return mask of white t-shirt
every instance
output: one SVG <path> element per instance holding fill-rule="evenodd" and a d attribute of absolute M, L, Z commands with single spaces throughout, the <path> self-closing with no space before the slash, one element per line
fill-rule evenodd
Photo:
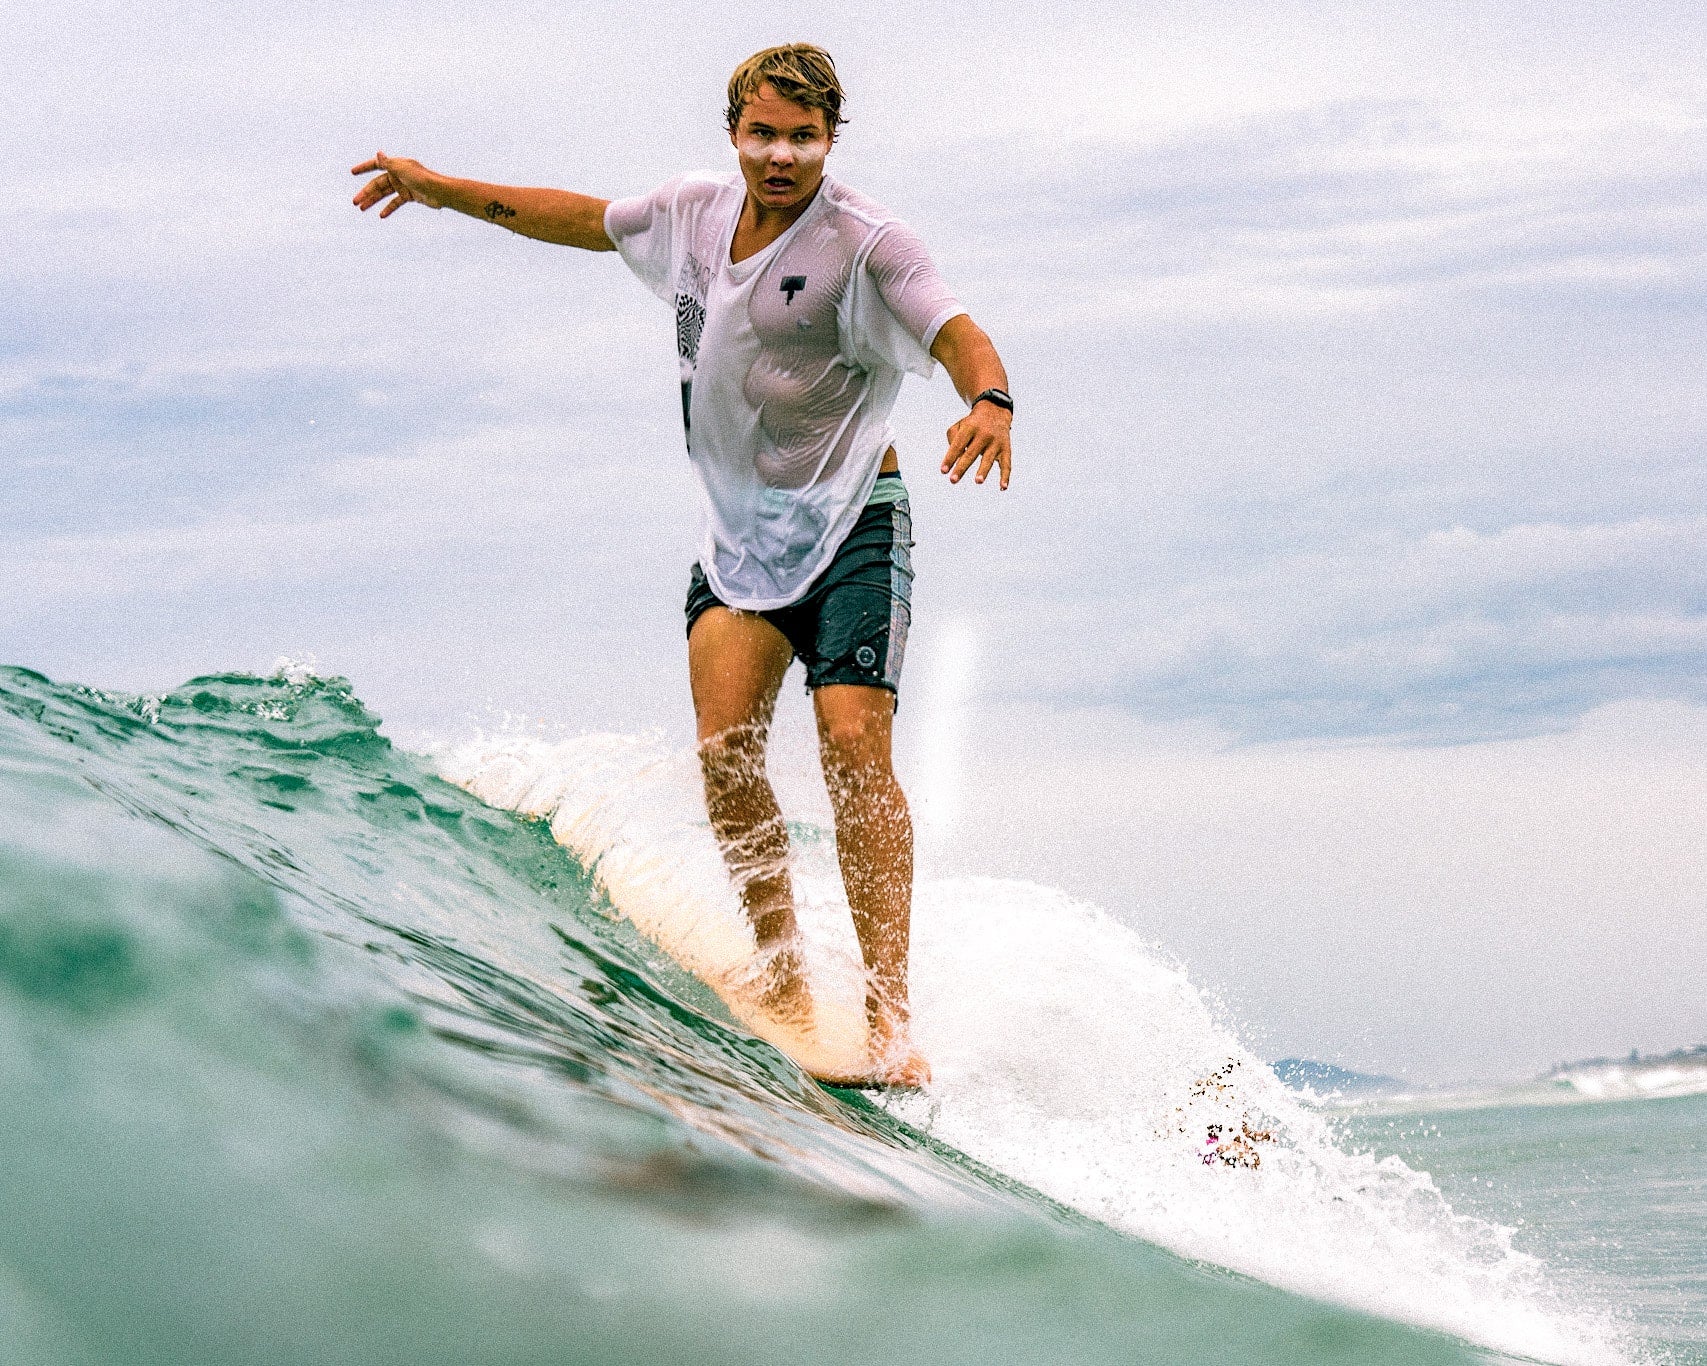
<path fill-rule="evenodd" d="M 747 610 L 774 610 L 799 599 L 833 558 L 870 496 L 891 437 L 889 417 L 905 371 L 928 376 L 935 367 L 928 351 L 943 323 L 964 310 L 943 282 L 918 236 L 881 207 L 825 175 L 814 201 L 777 241 L 738 264 L 730 261 L 732 237 L 747 194 L 740 174 L 684 176 L 646 195 L 611 202 L 605 213 L 605 229 L 632 270 L 655 294 L 674 305 L 688 449 L 701 489 L 705 528 L 700 563 L 711 589 L 727 605 Z"/>

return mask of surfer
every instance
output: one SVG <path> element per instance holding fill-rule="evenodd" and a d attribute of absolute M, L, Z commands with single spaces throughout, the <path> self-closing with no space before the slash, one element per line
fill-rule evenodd
<path fill-rule="evenodd" d="M 910 1040 L 907 980 L 913 849 L 910 810 L 892 769 L 892 729 L 910 614 L 912 520 L 888 421 L 904 372 L 927 376 L 942 362 L 969 410 L 948 428 L 942 474 L 1010 483 L 1012 402 L 998 351 L 945 285 L 919 238 L 891 213 L 825 173 L 842 119 L 843 90 L 828 52 L 805 43 L 761 50 L 738 67 L 728 85 L 726 124 L 739 174 L 688 174 L 638 197 L 611 201 L 562 190 L 504 186 L 443 176 L 410 159 L 380 153 L 352 170 L 372 176 L 353 201 L 385 218 L 408 202 L 455 210 L 536 239 L 598 251 L 614 251 L 673 310 L 688 452 L 702 495 L 705 531 L 687 594 L 688 663 L 708 813 L 766 962 L 765 995 L 773 1011 L 809 1021 L 811 1004 L 798 950 L 786 827 L 764 768 L 768 730 L 783 674 L 796 656 L 805 664 L 835 821 L 840 866 L 868 975 L 869 1070 L 837 1081 L 912 1086 L 929 1080 L 929 1065 Z"/>

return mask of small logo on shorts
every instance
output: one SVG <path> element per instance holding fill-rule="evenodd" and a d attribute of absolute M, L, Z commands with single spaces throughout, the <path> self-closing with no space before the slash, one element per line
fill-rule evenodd
<path fill-rule="evenodd" d="M 795 293 L 805 289 L 807 282 L 807 277 L 803 275 L 793 275 L 782 278 L 780 288 L 786 295 L 786 304 L 791 305 Z"/>
<path fill-rule="evenodd" d="M 855 660 L 858 666 L 864 669 L 870 669 L 875 667 L 877 660 L 877 653 L 871 645 L 862 645 L 855 651 Z"/>

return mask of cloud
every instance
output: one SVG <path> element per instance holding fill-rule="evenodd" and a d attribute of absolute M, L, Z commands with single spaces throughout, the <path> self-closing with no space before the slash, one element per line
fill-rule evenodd
<path fill-rule="evenodd" d="M 1687 42 L 1697 18 L 1665 5 L 1492 28 L 1376 17 L 1364 7 L 1233 5 L 1208 24 L 1169 5 L 1012 21 L 971 61 L 948 14 L 825 22 L 859 98 L 840 169 L 917 220 L 975 312 L 1001 341 L 1021 397 L 1020 484 L 1002 501 L 932 486 L 929 471 L 954 401 L 943 384 L 909 394 L 896 421 L 923 531 L 920 622 L 979 582 L 990 688 L 1037 697 L 1113 700 L 1149 715 L 1201 717 L 1248 735 L 1373 734 L 1473 737 L 1557 724 L 1616 696 L 1698 696 L 1701 586 L 1687 547 L 1707 513 L 1692 313 L 1703 296 L 1707 124 L 1651 60 L 1650 19 Z M 24 22 L 9 59 L 39 96 L 0 137 L 18 173 L 0 282 L 20 304 L 0 326 L 0 431 L 15 459 L 3 525 L 9 602 L 37 622 L 148 592 L 257 603 L 309 582 L 356 613 L 378 567 L 407 558 L 422 637 L 444 631 L 430 605 L 466 585 L 471 552 L 500 582 L 533 583 L 553 532 L 572 544 L 580 576 L 639 556 L 691 556 L 666 319 L 615 262 L 528 244 L 450 215 L 410 210 L 383 225 L 353 214 L 346 166 L 378 139 L 475 171 L 623 191 L 726 156 L 714 122 L 726 53 L 768 39 L 729 6 L 682 21 L 716 40 L 663 50 L 640 19 L 505 6 L 476 18 L 448 6 L 223 17 L 220 43 L 191 42 L 207 6 L 167 5 L 148 23 L 101 3 Z M 678 500 L 662 518 L 646 495 L 663 476 Z"/>
<path fill-rule="evenodd" d="M 1456 740 L 1557 728 L 1588 708 L 1623 696 L 1707 698 L 1707 577 L 1698 549 L 1707 537 L 1707 515 L 1588 525 L 1522 524 L 1487 533 L 1456 526 L 1411 537 L 1370 535 L 1333 549 L 1269 556 L 1236 573 L 1180 575 L 1162 584 L 1150 565 L 1134 564 L 1111 571 L 1116 592 L 1024 604 L 1024 619 L 1048 622 L 1052 639 L 1100 641 L 1095 652 L 1053 650 L 1006 658 L 987 688 L 990 694 L 1120 703 L 1154 718 L 1203 717 L 1251 737 L 1370 734 Z M 994 629 L 999 637 L 1021 632 L 1019 620 L 1003 615 Z"/>
<path fill-rule="evenodd" d="M 1036 879 L 1089 897 L 1184 958 L 1195 981 L 1224 993 L 1247 1034 L 1269 1056 L 1328 1056 L 1351 1066 L 1409 1073 L 1415 1080 L 1533 1076 L 1559 1058 L 1674 1048 L 1707 1030 L 1695 969 L 1707 949 L 1707 862 L 1700 842 L 1700 778 L 1707 765 L 1707 708 L 1628 701 L 1591 711 L 1565 733 L 1452 747 L 1351 744 L 1238 745 L 1201 728 L 1145 725 L 1120 708 L 974 707 L 964 721 L 959 782 L 985 796 L 937 844 L 923 875 L 978 871 Z"/>
<path fill-rule="evenodd" d="M 429 583 L 448 566 L 512 556 L 532 558 L 547 538 L 560 546 L 554 558 L 561 569 L 608 553 L 584 536 L 590 509 L 623 504 L 660 480 L 611 461 L 588 428 L 492 426 L 441 443 L 415 442 L 407 454 L 348 456 L 324 461 L 308 486 L 289 481 L 246 488 L 187 521 L 93 532 L 62 532 L 16 538 L 0 550 L 0 596 L 16 612 L 39 609 L 44 590 L 62 609 L 90 599 L 138 594 L 182 594 L 254 583 L 285 590 L 305 582 L 368 583 L 376 576 L 406 569 Z M 685 517 L 654 522 L 654 538 L 664 544 L 680 539 Z"/>
<path fill-rule="evenodd" d="M 1615 119 L 1563 109 L 1542 126 L 1517 130 L 1477 109 L 1455 110 L 1414 100 L 1351 102 L 1199 129 L 1164 140 L 1078 138 L 1062 157 L 1034 149 L 1034 172 L 1006 199 L 999 224 L 981 235 L 988 263 L 993 243 L 1025 230 L 1041 247 L 1009 290 L 1033 304 L 1046 294 L 1052 306 L 1026 314 L 1030 326 L 1277 318 L 1404 310 L 1501 291 L 1556 301 L 1560 295 L 1639 293 L 1699 298 L 1707 284 L 1702 187 L 1707 181 L 1707 118 L 1666 105 L 1626 107 Z"/>
<path fill-rule="evenodd" d="M 998 317 L 1019 336 L 1014 387 L 1022 396 L 1021 472 L 1052 486 L 1002 537 L 991 575 L 1003 598 L 984 607 L 990 696 L 1116 702 L 1151 717 L 1203 717 L 1250 737 L 1376 734 L 1464 740 L 1551 728 L 1616 697 L 1704 697 L 1707 587 L 1698 553 L 1707 524 L 1707 454 L 1686 318 L 1707 301 L 1701 186 L 1707 179 L 1707 120 L 1667 99 L 1512 112 L 1413 99 L 1348 101 L 1143 138 L 1078 137 L 1007 200 L 1004 216 L 982 228 L 963 267 L 989 273 L 1016 239 L 1032 248 L 996 290 Z"/>

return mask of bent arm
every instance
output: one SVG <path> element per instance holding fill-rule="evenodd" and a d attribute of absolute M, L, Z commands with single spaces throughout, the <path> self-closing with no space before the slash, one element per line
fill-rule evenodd
<path fill-rule="evenodd" d="M 948 448 L 940 469 L 955 483 L 976 463 L 975 482 L 982 484 L 993 467 L 999 467 L 999 488 L 1007 489 L 1011 475 L 1011 412 L 989 401 L 980 402 L 947 430 Z M 989 388 L 1008 389 L 1006 370 L 989 336 L 964 312 L 943 323 L 931 347 L 931 356 L 945 366 L 962 400 L 968 401 Z"/>
<path fill-rule="evenodd" d="M 351 169 L 353 174 L 380 173 L 357 193 L 352 202 L 363 211 L 389 198 L 379 215 L 383 219 L 407 202 L 420 202 L 434 208 L 446 207 L 499 225 L 526 237 L 596 251 L 611 251 L 616 247 L 604 229 L 604 212 L 609 201 L 564 190 L 506 186 L 441 175 L 408 158 L 391 157 L 381 152 L 374 158 Z"/>

